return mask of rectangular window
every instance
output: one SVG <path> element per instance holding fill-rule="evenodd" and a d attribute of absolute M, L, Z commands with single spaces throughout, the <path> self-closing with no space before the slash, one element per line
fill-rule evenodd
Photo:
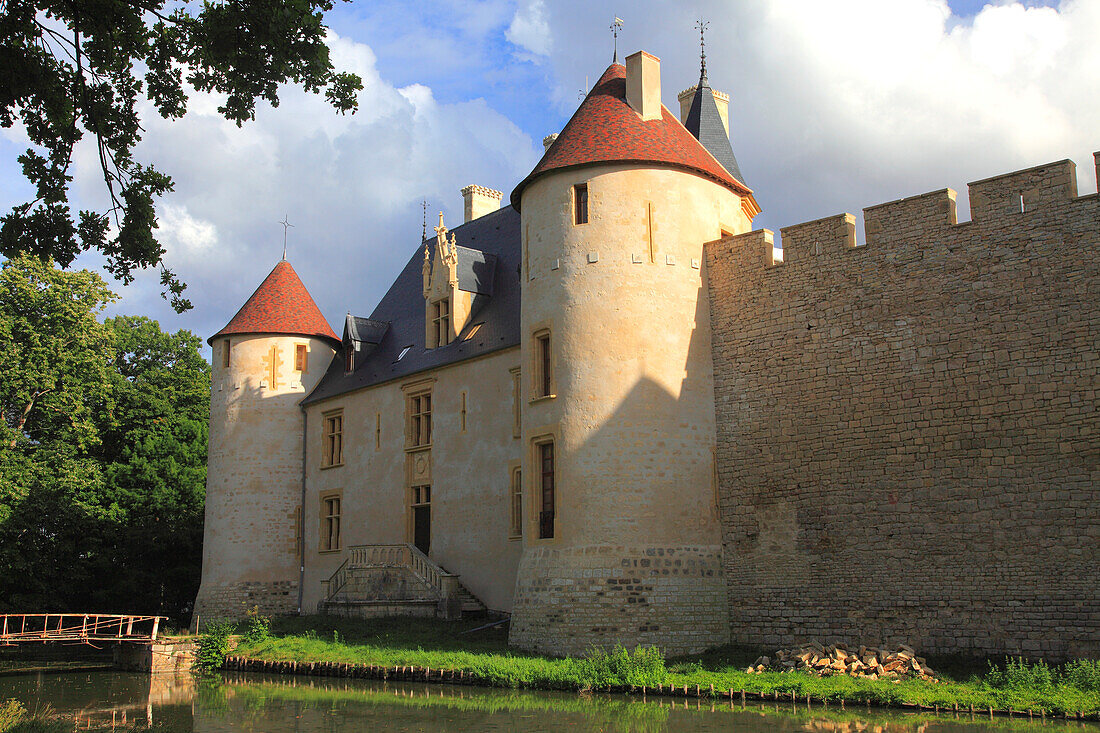
<path fill-rule="evenodd" d="M 544 397 L 552 395 L 552 366 L 550 332 L 543 332 L 535 335 L 535 357 L 534 372 L 536 377 L 535 390 L 536 397 Z"/>
<path fill-rule="evenodd" d="M 376 413 L 376 421 L 375 438 L 376 450 L 379 450 L 381 446 L 381 418 L 380 413 Z"/>
<path fill-rule="evenodd" d="M 460 432 L 466 432 L 467 410 L 467 394 L 464 390 L 461 394 L 460 415 Z"/>
<path fill-rule="evenodd" d="M 522 391 L 522 380 L 520 368 L 511 369 L 512 381 L 513 421 L 513 437 L 517 438 L 521 437 L 522 425 L 522 411 L 521 407 Z"/>
<path fill-rule="evenodd" d="M 350 373 L 354 371 L 354 347 L 350 342 L 345 348 L 345 373 Z"/>
<path fill-rule="evenodd" d="M 328 551 L 339 550 L 341 546 L 341 498 L 337 496 L 329 496 L 322 499 L 321 551 Z"/>
<path fill-rule="evenodd" d="M 451 317 L 449 299 L 445 298 L 437 301 L 433 305 L 433 328 L 437 346 L 444 346 L 450 343 L 450 321 Z"/>
<path fill-rule="evenodd" d="M 323 432 L 322 467 L 342 465 L 342 411 L 323 415 Z"/>
<path fill-rule="evenodd" d="M 523 517 L 522 512 L 522 492 L 521 469 L 518 467 L 512 469 L 511 477 L 510 494 L 510 538 L 518 538 L 522 536 Z"/>
<path fill-rule="evenodd" d="M 431 487 L 428 485 L 410 486 L 409 495 L 409 502 L 410 538 L 415 547 L 426 555 L 430 552 L 431 538 Z"/>
<path fill-rule="evenodd" d="M 574 224 L 580 225 L 588 223 L 588 191 L 587 184 L 578 184 L 573 187 L 574 207 Z"/>
<path fill-rule="evenodd" d="M 554 538 L 555 500 L 554 442 L 546 442 L 538 445 L 537 450 L 540 499 L 539 528 L 539 539 Z"/>
<path fill-rule="evenodd" d="M 307 345 L 299 344 L 295 346 L 295 370 L 304 373 L 307 371 L 308 359 Z"/>
<path fill-rule="evenodd" d="M 227 368 L 230 366 L 231 350 L 231 341 L 225 338 L 222 353 L 222 364 L 223 368 Z"/>
<path fill-rule="evenodd" d="M 431 444 L 432 434 L 432 399 L 431 392 L 409 396 L 408 404 L 407 445 L 411 447 L 427 446 Z"/>

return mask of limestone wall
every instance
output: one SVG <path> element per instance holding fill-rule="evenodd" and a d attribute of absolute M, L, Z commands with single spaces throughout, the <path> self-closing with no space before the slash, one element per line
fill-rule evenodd
<path fill-rule="evenodd" d="M 302 415 L 298 403 L 325 372 L 334 352 L 327 341 L 305 337 L 256 335 L 231 337 L 230 367 L 222 366 L 226 337 L 213 342 L 212 394 L 202 577 L 193 619 L 240 618 L 254 605 L 270 615 L 297 613 L 299 568 L 295 555 L 296 509 L 300 503 L 302 467 Z M 295 346 L 307 346 L 307 372 L 295 371 Z"/>
<path fill-rule="evenodd" d="M 324 400 L 308 407 L 304 613 L 314 613 L 321 599 L 321 586 L 347 557 L 346 548 L 353 545 L 407 543 L 413 540 L 409 529 L 404 386 L 430 379 L 432 398 L 432 442 L 421 482 L 432 485 L 431 559 L 451 573 L 459 573 L 461 582 L 491 610 L 510 611 L 521 542 L 509 537 L 510 469 L 519 459 L 520 441 L 513 437 L 512 377 L 509 370 L 519 365 L 519 352 L 515 348 Z M 322 416 L 335 408 L 344 410 L 344 465 L 321 468 Z M 338 491 L 342 498 L 342 548 L 332 553 L 320 548 L 321 497 Z M 462 396 L 465 392 L 466 430 L 461 429 Z"/>
<path fill-rule="evenodd" d="M 806 640 L 910 644 L 928 653 L 966 652 L 1054 657 L 1100 654 L 1100 422 L 1097 411 L 1100 356 L 1100 201 L 1096 195 L 1077 197 L 1074 164 L 1064 161 L 970 184 L 972 222 L 956 224 L 954 192 L 945 190 L 865 209 L 866 246 L 855 247 L 854 217 L 842 215 L 783 229 L 784 262 L 773 265 L 770 232 L 753 232 L 707 244 L 712 316 L 721 514 L 732 642 L 776 647 Z"/>
<path fill-rule="evenodd" d="M 738 195 L 702 177 L 671 169 L 625 165 L 592 165 L 542 176 L 525 189 L 521 206 L 523 246 L 522 359 L 524 367 L 523 429 L 526 529 L 510 635 L 511 644 L 554 653 L 583 653 L 591 646 L 658 644 L 671 653 L 696 651 L 725 642 L 725 618 L 719 569 L 720 548 L 713 489 L 714 422 L 709 320 L 702 266 L 702 243 L 726 232 L 748 229 Z M 542 440 L 554 440 L 556 497 L 554 538 L 538 539 L 540 491 L 536 445 Z M 550 331 L 553 395 L 543 397 L 536 388 L 536 333 Z M 573 224 L 573 185 L 588 184 L 588 224 Z"/>

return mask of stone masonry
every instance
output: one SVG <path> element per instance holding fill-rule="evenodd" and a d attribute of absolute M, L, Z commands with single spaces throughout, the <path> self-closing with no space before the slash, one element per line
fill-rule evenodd
<path fill-rule="evenodd" d="M 1020 654 L 1051 659 L 1100 655 L 1100 422 L 1097 410 L 1100 363 L 1100 197 L 1077 196 L 1074 163 L 1063 161 L 970 184 L 971 222 L 956 224 L 954 191 L 944 190 L 865 209 L 866 245 L 855 247 L 855 217 L 846 214 L 783 229 L 784 262 L 774 262 L 770 231 L 757 231 L 709 243 L 706 252 L 713 329 L 720 507 L 732 642 L 777 647 L 813 640 L 867 645 L 907 643 L 928 653 Z"/>

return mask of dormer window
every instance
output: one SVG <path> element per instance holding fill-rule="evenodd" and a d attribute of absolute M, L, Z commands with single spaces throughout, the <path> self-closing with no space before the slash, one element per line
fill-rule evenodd
<path fill-rule="evenodd" d="M 348 344 L 345 348 L 345 373 L 350 373 L 354 371 L 354 347 L 352 344 Z"/>
<path fill-rule="evenodd" d="M 450 343 L 451 310 L 449 298 L 444 298 L 436 301 L 432 305 L 432 320 L 436 346 L 444 346 Z"/>

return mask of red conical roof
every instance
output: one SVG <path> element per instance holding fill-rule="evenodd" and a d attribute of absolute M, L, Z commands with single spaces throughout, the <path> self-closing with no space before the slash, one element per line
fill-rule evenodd
<path fill-rule="evenodd" d="M 207 341 L 211 342 L 217 337 L 235 334 L 279 334 L 298 335 L 325 338 L 339 344 L 340 340 L 332 330 L 290 263 L 284 260 L 279 262 L 227 325 Z"/>
<path fill-rule="evenodd" d="M 751 190 L 732 176 L 680 122 L 668 109 L 662 106 L 662 119 L 643 121 L 626 100 L 626 67 L 614 62 L 604 73 L 531 173 L 517 185 L 510 197 L 512 205 L 518 210 L 523 189 L 536 178 L 551 171 L 596 163 L 652 163 L 686 169 L 709 178 L 740 194 L 751 194 Z"/>

